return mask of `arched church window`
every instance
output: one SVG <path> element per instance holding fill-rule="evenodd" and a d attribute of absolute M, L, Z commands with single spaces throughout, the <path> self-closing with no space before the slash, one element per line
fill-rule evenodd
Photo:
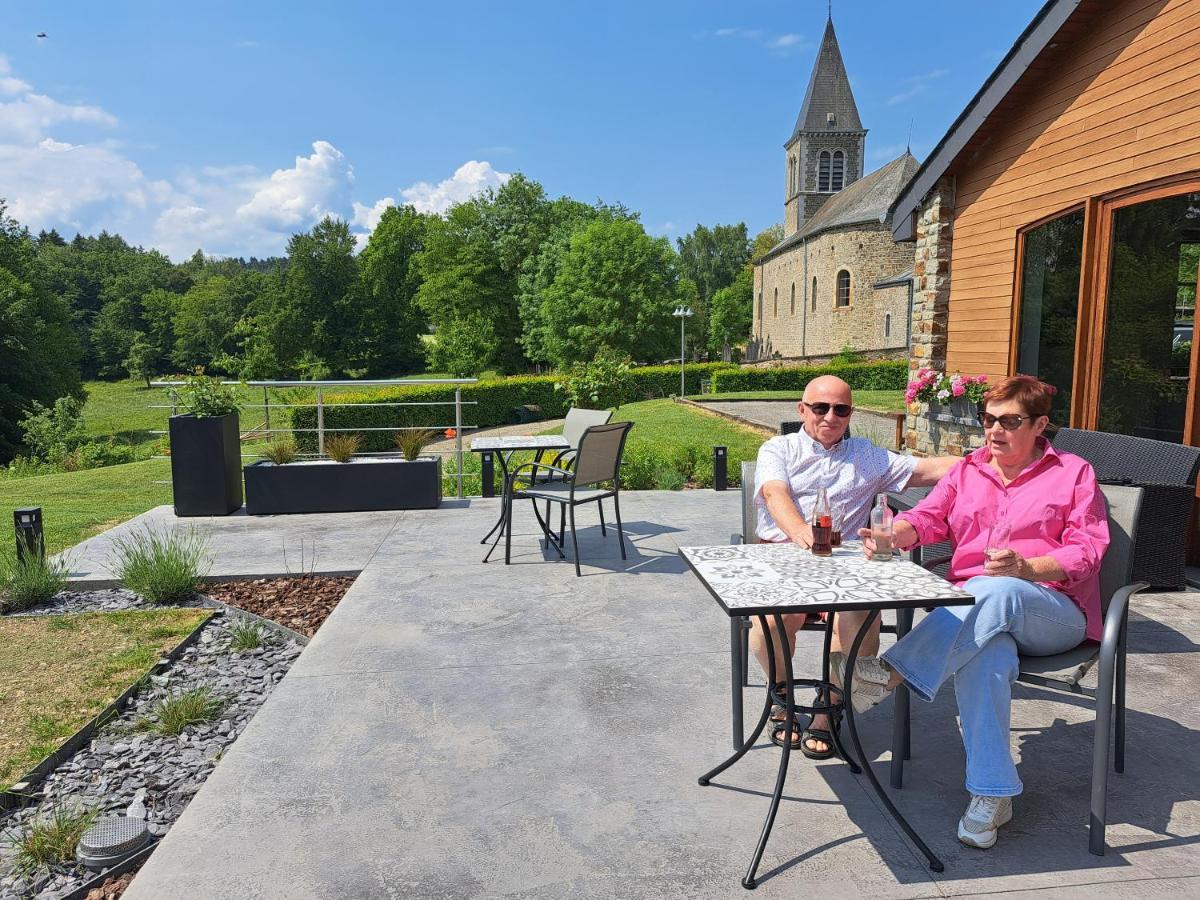
<path fill-rule="evenodd" d="M 850 304 L 850 297 L 851 283 L 849 271 L 843 269 L 837 273 L 836 282 L 836 305 L 839 307 L 848 307 Z"/>
<path fill-rule="evenodd" d="M 790 314 L 793 315 L 795 314 L 795 305 L 796 289 L 794 281 L 791 285 L 790 308 Z"/>
<path fill-rule="evenodd" d="M 831 190 L 834 192 L 840 191 L 844 186 L 845 154 L 839 150 L 833 153 L 832 162 L 832 167 Z"/>
<path fill-rule="evenodd" d="M 811 309 L 815 312 L 817 308 L 817 279 L 814 275 L 812 279 L 811 292 Z"/>
<path fill-rule="evenodd" d="M 891 330 L 891 314 L 885 314 L 884 323 L 884 338 L 890 338 Z"/>
<path fill-rule="evenodd" d="M 831 153 L 826 149 L 819 154 L 818 163 L 818 192 L 829 192 L 831 180 Z"/>

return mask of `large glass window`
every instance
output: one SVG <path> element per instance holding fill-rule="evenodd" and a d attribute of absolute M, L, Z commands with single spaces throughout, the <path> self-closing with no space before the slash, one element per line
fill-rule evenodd
<path fill-rule="evenodd" d="M 1034 375 L 1059 389 L 1052 402 L 1051 421 L 1058 425 L 1068 425 L 1072 389 L 1084 216 L 1081 210 L 1060 217 L 1026 233 L 1023 239 L 1023 269 L 1021 273 L 1019 339 L 1017 369 L 1019 373 Z"/>
<path fill-rule="evenodd" d="M 849 271 L 842 270 L 837 273 L 836 280 L 836 305 L 839 307 L 849 307 L 851 298 L 851 281 Z"/>
<path fill-rule="evenodd" d="M 1183 442 L 1200 246 L 1200 194 L 1190 193 L 1119 208 L 1113 214 L 1111 259 L 1098 427 L 1105 431 Z"/>

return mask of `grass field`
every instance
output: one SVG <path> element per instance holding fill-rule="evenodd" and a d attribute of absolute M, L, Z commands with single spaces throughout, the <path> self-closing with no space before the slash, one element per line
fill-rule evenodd
<path fill-rule="evenodd" d="M 860 390 L 853 393 L 854 404 L 858 408 L 887 412 L 906 412 L 903 391 L 874 391 Z M 800 398 L 800 391 L 751 391 L 749 392 L 732 392 L 717 394 L 696 395 L 688 398 L 694 400 L 773 400 L 798 402 Z"/>
<path fill-rule="evenodd" d="M 96 533 L 158 505 L 171 503 L 171 489 L 169 483 L 170 473 L 168 460 L 146 460 L 140 462 L 81 471 L 23 478 L 0 479 L 0 511 L 26 506 L 43 507 L 47 550 L 54 552 L 67 548 Z"/>
<path fill-rule="evenodd" d="M 81 614 L 65 616 L 8 617 L 0 620 L 0 717 L 0 787 L 7 787 L 100 712 L 211 613 L 207 610 L 164 609 L 160 610 Z"/>

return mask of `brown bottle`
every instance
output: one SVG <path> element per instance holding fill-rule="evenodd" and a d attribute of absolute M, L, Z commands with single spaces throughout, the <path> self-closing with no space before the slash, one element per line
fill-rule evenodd
<path fill-rule="evenodd" d="M 813 534 L 812 554 L 816 556 L 827 557 L 832 555 L 832 515 L 826 489 L 821 488 L 818 493 L 810 521 Z"/>

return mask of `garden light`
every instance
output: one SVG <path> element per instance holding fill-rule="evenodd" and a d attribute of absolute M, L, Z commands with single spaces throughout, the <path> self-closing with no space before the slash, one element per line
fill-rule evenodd
<path fill-rule="evenodd" d="M 14 521 L 16 534 L 17 556 L 18 562 L 25 563 L 27 553 L 39 560 L 45 559 L 45 547 L 43 531 L 42 511 L 41 507 L 32 507 L 14 510 Z"/>
<path fill-rule="evenodd" d="M 682 398 L 685 394 L 685 343 L 684 338 L 686 318 L 691 317 L 694 313 L 691 308 L 683 304 L 678 304 L 672 315 L 680 319 L 681 327 L 681 384 L 679 396 Z"/>

